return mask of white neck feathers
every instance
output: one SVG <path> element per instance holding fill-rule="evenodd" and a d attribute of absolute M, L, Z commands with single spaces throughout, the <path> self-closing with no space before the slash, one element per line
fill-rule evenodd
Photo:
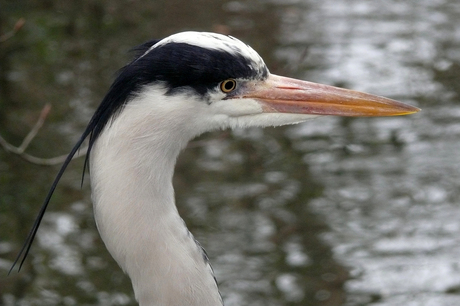
<path fill-rule="evenodd" d="M 177 156 L 190 139 L 201 133 L 200 128 L 190 129 L 190 121 L 180 117 L 185 116 L 190 117 L 190 112 L 200 108 L 197 103 L 172 99 L 162 100 L 163 92 L 157 90 L 147 91 L 128 103 L 117 117 L 109 123 L 96 141 L 91 153 L 90 168 L 92 192 L 96 222 L 102 238 L 111 254 L 132 280 L 136 298 L 141 306 L 154 305 L 183 306 L 183 305 L 210 306 L 223 305 L 211 268 L 204 258 L 202 251 L 178 214 L 175 204 L 172 177 Z M 171 113 L 171 108 L 177 110 Z M 177 111 L 182 108 L 183 113 Z"/>

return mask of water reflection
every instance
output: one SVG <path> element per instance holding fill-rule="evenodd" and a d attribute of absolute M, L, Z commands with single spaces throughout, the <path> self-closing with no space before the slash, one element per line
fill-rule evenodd
<path fill-rule="evenodd" d="M 182 215 L 187 216 L 188 224 L 193 227 L 196 237 L 206 245 L 208 253 L 213 260 L 214 268 L 225 300 L 228 305 L 244 305 L 250 303 L 256 305 L 305 304 L 314 301 L 327 305 L 340 304 L 343 299 L 341 286 L 348 273 L 331 258 L 330 249 L 315 235 L 328 228 L 311 213 L 305 203 L 320 194 L 322 187 L 313 181 L 307 168 L 301 161 L 301 154 L 289 149 L 293 143 L 283 140 L 282 131 L 273 130 L 266 134 L 261 134 L 259 128 L 248 131 L 237 131 L 223 139 L 215 139 L 203 148 L 188 148 L 189 153 L 181 158 L 177 170 L 181 175 L 176 178 L 176 189 L 183 191 L 178 202 L 186 205 L 180 205 Z M 197 173 L 206 173 L 206 167 L 209 174 L 194 183 Z M 190 168 L 187 158 L 191 158 L 196 167 Z M 261 154 L 267 157 L 260 159 Z"/>
<path fill-rule="evenodd" d="M 348 305 L 456 305 L 460 300 L 458 293 L 459 276 L 458 271 L 458 176 L 458 132 L 456 119 L 458 115 L 458 74 L 454 73 L 458 55 L 451 45 L 458 45 L 457 27 L 452 28 L 460 11 L 457 3 L 450 1 L 433 2 L 375 3 L 351 1 L 347 10 L 339 10 L 340 5 L 325 1 L 318 4 L 320 13 L 304 19 L 306 24 L 316 23 L 322 18 L 338 20 L 338 23 L 324 22 L 322 29 L 327 29 L 319 40 L 331 47 L 317 46 L 306 59 L 309 63 L 312 58 L 327 59 L 327 63 L 306 72 L 309 78 L 322 79 L 355 88 L 388 95 L 421 104 L 424 111 L 416 119 L 408 118 L 344 121 L 338 118 L 323 122 L 330 125 L 320 132 L 313 121 L 292 129 L 295 138 L 322 136 L 325 130 L 332 131 L 339 144 L 337 149 L 324 153 L 324 142 L 301 144 L 300 149 L 306 153 L 304 158 L 311 166 L 310 170 L 325 186 L 323 195 L 312 202 L 312 207 L 326 218 L 333 230 L 323 236 L 332 246 L 336 258 L 351 267 L 352 280 L 346 282 Z M 291 44 L 297 44 L 300 40 L 310 38 L 300 34 L 298 39 L 294 36 Z M 284 51 L 285 58 L 289 58 L 290 48 Z M 302 33 L 306 25 L 300 25 L 297 30 Z"/>
<path fill-rule="evenodd" d="M 126 61 L 125 51 L 142 41 L 190 28 L 228 32 L 248 42 L 262 55 L 273 72 L 385 95 L 421 106 L 424 111 L 417 116 L 385 119 L 361 119 L 323 118 L 293 127 L 208 134 L 193 142 L 179 160 L 174 183 L 180 212 L 195 235 L 209 253 L 227 305 L 457 305 L 460 301 L 459 222 L 459 109 L 458 105 L 460 56 L 458 51 L 460 6 L 455 0 L 375 2 L 355 0 L 346 2 L 328 1 L 203 1 L 190 3 L 181 1 L 132 2 L 128 3 L 95 1 L 1 4 L 0 32 L 4 32 L 20 17 L 25 17 L 28 26 L 15 37 L 0 44 L 0 123 L 2 135 L 18 144 L 35 120 L 34 114 L 47 102 L 53 102 L 53 116 L 31 147 L 32 153 L 42 156 L 54 156 L 66 152 L 108 87 L 114 71 Z M 61 184 L 23 273 L 0 278 L 1 305 L 134 305 L 130 283 L 105 250 L 95 230 L 86 182 L 83 192 L 78 189 L 82 163 L 77 161 Z M 0 255 L 0 269 L 7 271 L 56 170 L 29 164 L 0 150 Z"/>

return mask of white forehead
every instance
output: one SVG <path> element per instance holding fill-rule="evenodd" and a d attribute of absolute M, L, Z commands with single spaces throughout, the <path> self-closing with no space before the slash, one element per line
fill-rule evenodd
<path fill-rule="evenodd" d="M 143 56 L 156 48 L 171 43 L 184 43 L 212 50 L 218 50 L 233 54 L 239 54 L 249 59 L 259 66 L 265 66 L 263 60 L 256 51 L 246 44 L 239 40 L 231 36 L 207 32 L 186 31 L 174 34 L 161 40 L 152 46 Z"/>

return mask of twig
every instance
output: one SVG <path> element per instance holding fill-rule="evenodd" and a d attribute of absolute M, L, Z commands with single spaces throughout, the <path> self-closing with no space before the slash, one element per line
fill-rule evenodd
<path fill-rule="evenodd" d="M 24 18 L 20 18 L 15 24 L 12 30 L 2 35 L 0 35 L 0 43 L 4 42 L 11 38 L 23 27 L 25 23 L 25 19 Z"/>
<path fill-rule="evenodd" d="M 21 154 L 24 152 L 30 143 L 35 137 L 45 121 L 45 120 L 48 115 L 51 108 L 51 104 L 47 103 L 42 110 L 38 119 L 35 125 L 24 139 L 22 143 L 18 148 L 18 152 Z"/>
<path fill-rule="evenodd" d="M 19 147 L 17 147 L 9 143 L 0 135 L 0 145 L 8 152 L 18 155 L 29 162 L 40 165 L 47 165 L 47 166 L 60 164 L 63 163 L 67 156 L 68 155 L 63 155 L 51 158 L 41 158 L 25 153 L 25 151 L 31 142 L 36 136 L 40 129 L 43 125 L 49 113 L 51 108 L 51 104 L 46 104 L 42 110 L 38 119 L 34 126 L 27 135 Z M 77 158 L 86 155 L 87 147 L 80 149 L 74 157 Z"/>

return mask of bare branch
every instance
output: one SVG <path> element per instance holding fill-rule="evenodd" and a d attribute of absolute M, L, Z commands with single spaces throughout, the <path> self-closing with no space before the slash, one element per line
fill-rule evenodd
<path fill-rule="evenodd" d="M 23 153 L 18 155 L 22 157 L 22 158 L 34 164 L 41 165 L 49 166 L 61 164 L 66 160 L 67 154 L 51 158 L 41 158 L 30 155 L 26 153 Z M 72 159 L 78 158 L 86 155 L 87 147 L 85 147 L 78 151 Z"/>
<path fill-rule="evenodd" d="M 45 121 L 51 109 L 51 104 L 47 103 L 42 110 L 38 119 L 35 125 L 24 139 L 22 143 L 18 148 L 19 153 L 23 153 L 27 148 L 30 143 L 35 137 Z"/>
<path fill-rule="evenodd" d="M 23 27 L 25 23 L 25 19 L 24 18 L 20 18 L 15 24 L 12 30 L 2 35 L 0 35 L 0 43 L 4 42 L 11 38 Z"/>
<path fill-rule="evenodd" d="M 47 166 L 60 164 L 63 163 L 67 156 L 68 155 L 63 155 L 51 158 L 41 158 L 25 153 L 25 151 L 31 142 L 36 136 L 40 129 L 43 125 L 51 109 L 51 104 L 46 104 L 42 110 L 38 119 L 34 126 L 27 135 L 24 139 L 21 145 L 17 147 L 9 143 L 0 135 L 0 145 L 8 152 L 18 155 L 27 161 L 35 164 L 42 165 L 47 165 Z M 86 155 L 87 147 L 80 149 L 74 157 L 77 158 Z"/>

